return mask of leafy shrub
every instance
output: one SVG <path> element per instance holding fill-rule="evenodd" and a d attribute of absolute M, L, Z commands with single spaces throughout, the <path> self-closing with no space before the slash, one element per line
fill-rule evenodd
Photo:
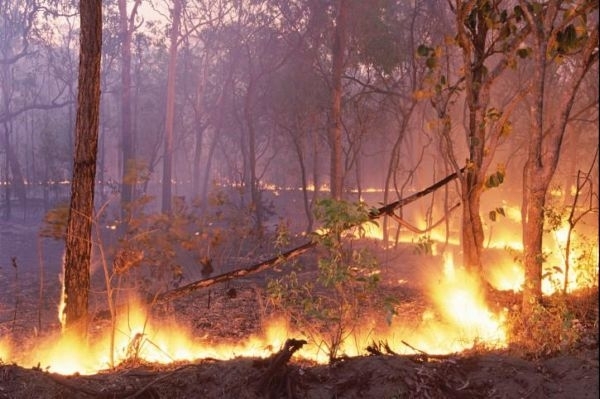
<path fill-rule="evenodd" d="M 303 282 L 299 276 L 300 266 L 282 278 L 269 280 L 267 289 L 272 303 L 289 315 L 306 336 L 315 344 L 319 346 L 324 345 L 331 362 L 338 357 L 341 343 L 358 325 L 361 317 L 359 303 L 368 300 L 369 295 L 377 286 L 379 279 L 378 264 L 374 256 L 365 249 L 353 248 L 352 241 L 365 235 L 363 224 L 369 222 L 369 211 L 363 203 L 351 203 L 329 199 L 323 199 L 317 203 L 315 213 L 322 226 L 322 233 L 314 233 L 313 238 L 325 253 L 317 262 L 317 277 Z M 324 342 L 318 342 L 323 336 Z"/>

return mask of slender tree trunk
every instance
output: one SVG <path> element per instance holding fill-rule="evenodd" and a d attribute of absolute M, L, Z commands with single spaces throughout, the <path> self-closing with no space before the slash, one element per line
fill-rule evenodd
<path fill-rule="evenodd" d="M 179 35 L 179 31 L 181 10 L 181 0 L 174 0 L 173 5 L 172 26 L 170 36 L 169 61 L 168 66 L 167 89 L 165 126 L 165 134 L 163 164 L 162 201 L 162 213 L 171 213 L 172 185 L 172 160 L 174 129 L 176 68 L 177 58 L 177 43 Z"/>
<path fill-rule="evenodd" d="M 80 2 L 80 53 L 77 113 L 75 135 L 75 148 L 70 207 L 66 236 L 64 273 L 64 284 L 65 300 L 64 317 L 66 329 L 82 339 L 87 334 L 88 301 L 90 281 L 91 246 L 91 237 L 94 203 L 94 190 L 98 137 L 100 93 L 100 79 L 102 28 L 102 0 L 88 0 Z"/>
<path fill-rule="evenodd" d="M 11 216 L 11 195 L 12 197 L 11 188 L 11 184 L 6 184 L 4 191 L 5 205 L 5 209 L 4 216 L 5 220 L 9 220 Z M 3 122 L 4 132 L 4 139 L 5 147 L 8 151 L 10 144 L 10 138 L 8 124 Z M 10 181 L 10 163 L 9 158 L 7 155 L 5 158 L 5 165 L 4 169 L 5 175 L 4 181 Z"/>
<path fill-rule="evenodd" d="M 461 195 L 463 204 L 462 223 L 462 236 L 463 260 L 464 265 L 467 269 L 480 275 L 482 270 L 481 257 L 481 252 L 483 248 L 484 235 L 480 213 L 480 199 L 483 188 L 483 177 L 486 172 L 483 167 L 484 149 L 486 142 L 486 125 L 484 116 L 489 102 L 488 92 L 491 81 L 485 78 L 487 68 L 485 64 L 488 32 L 484 12 L 479 6 L 472 2 L 467 7 L 474 6 L 470 14 L 464 14 L 458 13 L 459 17 L 458 23 L 462 46 L 463 64 L 465 72 L 466 96 L 466 102 L 468 109 L 468 122 L 467 141 L 469 149 L 469 164 L 461 181 Z M 468 20 L 472 15 L 476 19 L 476 28 L 468 27 Z"/>
<path fill-rule="evenodd" d="M 467 177 L 461 180 L 462 214 L 462 237 L 463 261 L 464 265 L 467 269 L 481 275 L 482 268 L 481 257 L 484 238 L 483 226 L 480 215 L 480 209 L 482 186 L 480 183 L 474 186 L 474 179 L 469 178 L 470 174 L 467 170 Z"/>
<path fill-rule="evenodd" d="M 312 215 L 309 197 L 307 188 L 308 184 L 308 180 L 306 167 L 306 163 L 304 147 L 305 147 L 303 139 L 302 132 L 297 129 L 292 128 L 290 132 L 292 143 L 296 153 L 300 170 L 301 190 L 302 190 L 303 202 L 304 208 L 308 223 L 306 231 L 307 234 L 311 232 L 312 222 Z"/>
<path fill-rule="evenodd" d="M 337 12 L 336 23 L 332 53 L 332 75 L 330 121 L 329 135 L 330 149 L 330 183 L 331 197 L 335 199 L 342 199 L 343 193 L 343 182 L 342 117 L 341 113 L 342 105 L 342 76 L 344 68 L 344 62 L 346 46 L 346 30 L 348 6 L 347 0 L 337 0 Z"/>
<path fill-rule="evenodd" d="M 134 196 L 135 182 L 131 177 L 130 170 L 133 166 L 132 164 L 135 157 L 134 152 L 131 113 L 131 46 L 133 23 L 131 23 L 127 13 L 127 4 L 126 0 L 119 0 L 118 4 L 119 10 L 119 24 L 121 40 L 121 102 L 120 106 L 121 112 L 121 144 L 122 154 L 121 177 L 121 218 L 126 228 L 129 217 L 129 205 Z M 132 22 L 141 0 L 136 0 L 131 15 L 131 22 Z"/>
<path fill-rule="evenodd" d="M 256 170 L 257 168 L 256 162 L 257 158 L 256 149 L 256 131 L 253 117 L 251 109 L 254 97 L 255 84 L 252 70 L 249 77 L 250 81 L 248 86 L 244 100 L 244 119 L 247 127 L 248 135 L 248 151 L 247 155 L 248 159 L 249 186 L 251 197 L 251 204 L 255 218 L 255 228 L 256 232 L 261 232 L 264 217 L 263 212 L 261 194 Z"/>
<path fill-rule="evenodd" d="M 203 116 L 205 113 L 204 104 L 204 94 L 207 77 L 208 61 L 208 55 L 206 55 L 199 75 L 198 85 L 196 89 L 195 119 L 196 129 L 196 136 L 194 152 L 194 157 L 192 171 L 192 191 L 194 197 L 198 197 L 200 193 L 201 169 L 200 164 L 204 147 L 204 138 L 206 130 L 206 126 L 203 122 Z"/>
<path fill-rule="evenodd" d="M 556 25 L 561 17 L 561 1 L 549 1 L 544 11 L 537 14 L 531 13 L 526 7 L 522 7 L 533 32 L 533 72 L 532 79 L 529 139 L 527 145 L 528 158 L 523 173 L 523 197 L 522 212 L 525 279 L 524 283 L 522 308 L 525 315 L 531 315 L 540 301 L 542 294 L 543 253 L 542 248 L 543 241 L 544 211 L 547 193 L 558 164 L 561 149 L 571 111 L 583 79 L 591 67 L 597 60 L 598 25 L 593 25 L 582 43 L 581 48 L 572 59 L 572 69 L 564 81 L 559 93 L 554 97 L 548 96 L 547 76 L 550 72 L 548 66 L 549 43 L 555 38 Z M 597 2 L 587 13 L 597 12 Z M 549 109 L 553 110 L 552 115 L 544 120 L 545 113 L 550 114 Z"/>

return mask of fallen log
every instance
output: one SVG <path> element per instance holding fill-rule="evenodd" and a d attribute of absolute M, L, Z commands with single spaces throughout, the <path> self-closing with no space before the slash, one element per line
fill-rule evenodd
<path fill-rule="evenodd" d="M 158 294 L 153 300 L 157 303 L 169 301 L 188 294 L 201 288 L 207 287 L 214 284 L 227 281 L 250 274 L 257 273 L 276 266 L 286 261 L 302 254 L 312 247 L 316 246 L 317 241 L 310 241 L 281 254 L 246 268 L 238 269 L 218 275 L 214 277 L 196 281 L 169 291 Z M 423 190 L 412 195 L 376 209 L 369 213 L 370 220 L 374 220 L 385 215 L 392 215 L 395 210 L 415 201 L 428 194 L 438 189 L 458 177 L 464 170 L 464 168 L 456 172 L 435 183 Z"/>

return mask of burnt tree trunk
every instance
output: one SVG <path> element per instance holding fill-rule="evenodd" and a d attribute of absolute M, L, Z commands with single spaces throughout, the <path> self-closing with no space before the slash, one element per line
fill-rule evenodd
<path fill-rule="evenodd" d="M 561 14 L 560 1 L 548 1 L 543 11 L 538 14 L 524 8 L 524 15 L 532 28 L 533 36 L 532 46 L 533 64 L 530 116 L 530 128 L 527 146 L 527 160 L 524 168 L 522 213 L 525 280 L 524 283 L 522 308 L 526 316 L 533 314 L 542 297 L 543 247 L 544 210 L 546 206 L 546 196 L 558 164 L 564 138 L 575 101 L 584 78 L 593 64 L 597 62 L 598 25 L 593 23 L 588 26 L 581 25 L 577 28 L 587 30 L 586 35 L 576 42 L 562 42 L 561 45 L 576 45 L 571 54 L 567 54 L 572 64 L 572 71 L 564 80 L 556 93 L 549 95 L 552 88 L 548 79 L 556 71 L 548 61 L 548 54 L 554 54 L 554 62 L 563 63 L 562 57 L 558 57 L 558 53 L 550 51 L 555 39 L 562 37 L 562 27 L 567 26 L 565 20 L 579 14 L 583 15 L 597 13 L 598 3 L 584 4 L 580 10 L 567 15 Z"/>
<path fill-rule="evenodd" d="M 65 327 L 82 338 L 86 336 L 90 277 L 91 241 L 98 137 L 100 98 L 100 79 L 102 28 L 102 0 L 89 0 L 80 3 L 80 19 L 81 23 L 78 93 L 78 103 L 75 134 L 75 148 L 70 206 L 66 237 L 66 248 L 64 270 L 65 307 L 64 311 Z"/>

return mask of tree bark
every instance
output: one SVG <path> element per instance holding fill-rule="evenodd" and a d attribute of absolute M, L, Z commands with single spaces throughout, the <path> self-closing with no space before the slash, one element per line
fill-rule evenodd
<path fill-rule="evenodd" d="M 98 137 L 100 98 L 100 76 L 102 33 L 102 0 L 88 0 L 80 2 L 80 24 L 81 30 L 78 93 L 78 103 L 75 132 L 76 136 L 70 206 L 67 229 L 65 250 L 64 279 L 65 305 L 64 311 L 65 329 L 84 339 L 87 332 L 88 301 L 90 280 L 91 242 L 91 234 L 94 204 L 94 194 Z"/>
<path fill-rule="evenodd" d="M 162 203 L 162 212 L 167 214 L 171 212 L 172 187 L 172 161 L 174 129 L 175 95 L 177 52 L 181 11 L 181 0 L 174 0 L 173 4 L 172 25 L 170 35 L 170 41 L 167 84 L 166 111 L 165 126 L 165 135 L 163 161 Z"/>
<path fill-rule="evenodd" d="M 332 52 L 332 76 L 330 120 L 329 136 L 330 148 L 330 183 L 331 197 L 335 199 L 342 199 L 343 191 L 342 126 L 342 78 L 346 46 L 346 35 L 347 13 L 348 4 L 347 0 L 337 0 L 337 13 Z"/>
<path fill-rule="evenodd" d="M 136 12 L 141 0 L 136 0 L 130 17 L 128 17 L 126 0 L 119 0 L 118 4 L 119 10 L 119 23 L 121 42 L 121 102 L 120 106 L 121 112 L 121 146 L 122 154 L 121 177 L 121 218 L 126 228 L 129 217 L 129 205 L 134 196 L 135 181 L 132 181 L 130 171 L 135 156 L 134 152 L 131 113 L 131 44 L 133 28 L 133 22 Z"/>

